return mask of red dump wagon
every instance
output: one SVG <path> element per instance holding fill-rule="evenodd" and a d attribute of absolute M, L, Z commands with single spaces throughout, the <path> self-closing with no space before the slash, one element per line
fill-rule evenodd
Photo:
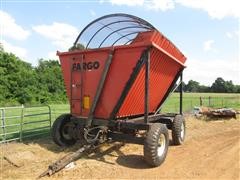
<path fill-rule="evenodd" d="M 123 14 L 111 14 L 97 19 L 86 26 L 79 35 L 76 40 L 73 47 L 67 52 L 56 52 L 60 59 L 67 95 L 70 103 L 71 113 L 62 115 L 54 122 L 52 130 L 53 139 L 58 145 L 63 146 L 73 145 L 78 140 L 85 144 L 98 144 L 109 140 L 143 144 L 144 146 L 144 156 L 147 162 L 153 166 L 159 166 L 164 160 L 166 156 L 169 142 L 168 129 L 172 131 L 172 135 L 173 143 L 178 145 L 183 143 L 185 136 L 185 122 L 182 113 L 182 74 L 186 57 L 179 51 L 177 47 L 152 25 L 143 19 L 131 15 Z M 179 113 L 165 114 L 161 114 L 161 107 L 169 95 L 176 87 L 179 78 L 180 84 L 180 104 Z"/>

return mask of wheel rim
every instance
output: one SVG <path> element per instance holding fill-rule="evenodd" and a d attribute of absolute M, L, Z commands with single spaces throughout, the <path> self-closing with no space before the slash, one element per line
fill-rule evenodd
<path fill-rule="evenodd" d="M 184 123 L 182 123 L 181 127 L 181 131 L 180 136 L 183 141 L 184 137 L 184 132 L 185 134 L 184 130 L 185 131 L 184 127 Z"/>
<path fill-rule="evenodd" d="M 69 135 L 69 131 L 70 127 L 68 122 L 67 124 L 65 124 L 62 128 L 62 129 L 61 133 L 63 138 L 67 140 L 71 140 L 71 136 Z"/>
<path fill-rule="evenodd" d="M 158 156 L 162 156 L 164 152 L 166 145 L 166 136 L 165 138 L 164 134 L 161 134 L 159 138 L 158 147 L 157 151 L 158 155 Z"/>

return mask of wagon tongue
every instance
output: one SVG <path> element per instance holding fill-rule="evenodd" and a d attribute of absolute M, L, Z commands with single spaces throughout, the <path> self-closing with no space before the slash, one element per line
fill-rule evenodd
<path fill-rule="evenodd" d="M 47 175 L 50 176 L 61 170 L 66 166 L 72 162 L 76 160 L 86 151 L 90 149 L 94 148 L 94 146 L 89 144 L 87 145 L 85 145 L 75 152 L 73 153 L 68 154 L 50 165 L 49 165 L 48 169 L 41 174 L 38 178 L 41 178 Z"/>

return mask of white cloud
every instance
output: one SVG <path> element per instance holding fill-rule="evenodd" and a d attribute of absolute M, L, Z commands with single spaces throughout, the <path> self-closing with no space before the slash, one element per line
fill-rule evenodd
<path fill-rule="evenodd" d="M 236 31 L 228 32 L 226 32 L 226 37 L 228 37 L 230 39 L 237 38 L 238 40 L 239 36 L 239 32 L 237 29 Z"/>
<path fill-rule="evenodd" d="M 164 11 L 172 9 L 174 9 L 175 5 L 174 7 L 174 2 L 171 0 L 152 0 L 150 1 L 145 1 L 145 5 L 146 4 L 148 9 L 152 9 L 157 11 L 159 10 Z"/>
<path fill-rule="evenodd" d="M 62 50 L 65 50 L 71 47 L 76 38 L 78 34 L 78 29 L 75 27 L 71 25 L 63 23 L 54 22 L 50 25 L 38 25 L 33 27 L 33 30 L 46 38 L 52 41 L 53 45 L 54 45 Z"/>
<path fill-rule="evenodd" d="M 187 82 L 192 79 L 201 83 L 199 84 L 210 85 L 215 81 L 217 77 L 221 77 L 225 80 L 232 80 L 234 84 L 240 84 L 240 80 L 239 76 L 240 76 L 239 70 L 240 68 L 240 64 L 238 60 L 227 60 L 217 59 L 213 60 L 209 59 L 209 60 L 189 58 L 186 62 L 187 67 L 185 71 L 184 72 L 184 80 L 187 84 Z"/>
<path fill-rule="evenodd" d="M 239 18 L 240 16 L 239 3 L 240 5 L 239 0 L 176 0 L 176 3 L 178 3 L 184 6 L 192 8 L 199 9 L 206 11 L 210 17 L 218 19 L 221 19 L 229 16 Z"/>
<path fill-rule="evenodd" d="M 233 38 L 233 34 L 231 32 L 227 32 L 226 35 L 229 39 L 232 39 Z"/>
<path fill-rule="evenodd" d="M 26 49 L 21 47 L 15 46 L 9 43 L 4 40 L 2 40 L 2 44 L 4 49 L 4 51 L 15 54 L 17 56 L 22 59 L 25 59 L 27 55 L 27 51 Z"/>
<path fill-rule="evenodd" d="M 25 40 L 30 35 L 30 31 L 26 30 L 22 27 L 20 25 L 16 24 L 15 20 L 12 16 L 5 12 L 1 10 L 0 11 L 0 26 L 1 36 L 6 37 L 8 37 L 17 40 Z"/>
<path fill-rule="evenodd" d="M 203 43 L 203 47 L 204 51 L 205 51 L 208 52 L 206 51 L 216 50 L 213 48 L 213 44 L 216 42 L 213 40 L 208 40 Z"/>
<path fill-rule="evenodd" d="M 119 5 L 136 6 L 143 6 L 150 10 L 154 10 L 159 11 L 157 10 L 165 11 L 169 9 L 173 9 L 174 8 L 174 4 L 173 0 L 110 0 L 109 2 L 114 5 Z M 101 3 L 105 1 L 100 1 Z M 106 0 L 105 2 L 107 2 Z"/>
<path fill-rule="evenodd" d="M 91 16 L 95 17 L 96 16 L 96 12 L 94 10 L 90 10 L 90 12 Z"/>
<path fill-rule="evenodd" d="M 139 6 L 143 5 L 144 1 L 145 0 L 112 0 L 108 1 L 112 3 L 110 4 L 116 5 L 120 5 L 135 6 Z"/>
<path fill-rule="evenodd" d="M 240 9 L 239 11 L 240 1 L 238 0 L 174 0 L 123 0 L 111 0 L 107 1 L 102 0 L 98 1 L 101 3 L 105 2 L 109 2 L 114 5 L 118 5 L 137 6 L 141 6 L 145 7 L 150 10 L 154 10 L 159 11 L 157 10 L 164 11 L 174 9 L 177 4 L 180 5 L 190 8 L 197 9 L 199 9 L 207 12 L 210 17 L 218 19 L 221 19 L 225 17 L 232 17 L 239 18 L 240 16 Z"/>

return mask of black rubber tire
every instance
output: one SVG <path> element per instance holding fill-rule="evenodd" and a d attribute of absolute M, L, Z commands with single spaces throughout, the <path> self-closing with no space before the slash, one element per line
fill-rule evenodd
<path fill-rule="evenodd" d="M 186 127 L 185 120 L 183 115 L 176 115 L 173 121 L 172 128 L 172 140 L 174 145 L 179 145 L 183 144 L 183 143 L 185 139 L 186 131 Z M 182 127 L 182 123 L 183 125 L 183 129 L 184 127 L 183 131 L 184 131 L 182 136 L 181 137 Z"/>
<path fill-rule="evenodd" d="M 146 162 L 150 165 L 154 167 L 160 166 L 164 161 L 166 157 L 168 150 L 169 142 L 169 138 L 168 131 L 165 125 L 160 123 L 155 123 L 151 125 L 149 130 L 145 139 L 144 146 L 144 157 Z M 165 146 L 162 154 L 160 155 L 158 154 L 159 140 L 162 134 L 165 139 Z"/>
<path fill-rule="evenodd" d="M 51 131 L 52 138 L 54 142 L 58 145 L 63 147 L 67 147 L 75 144 L 76 143 L 76 139 L 67 139 L 63 136 L 62 132 L 65 125 L 70 122 L 71 114 L 63 114 L 61 115 L 54 121 Z"/>

